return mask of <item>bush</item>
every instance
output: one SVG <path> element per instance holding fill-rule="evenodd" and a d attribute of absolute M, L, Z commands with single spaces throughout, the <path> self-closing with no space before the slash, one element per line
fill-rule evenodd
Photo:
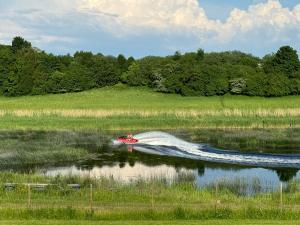
<path fill-rule="evenodd" d="M 31 47 L 31 43 L 20 37 L 15 37 L 12 42 L 12 46 L 6 46 L 0 45 L 0 90 L 5 96 L 35 95 L 40 94 L 73 92 L 114 85 L 121 81 L 131 86 L 147 86 L 158 92 L 175 93 L 187 96 L 205 96 L 224 95 L 228 93 L 270 97 L 274 96 L 299 95 L 300 91 L 300 63 L 296 50 L 288 46 L 281 47 L 276 54 L 270 54 L 261 59 L 238 51 L 215 53 L 206 53 L 201 49 L 195 52 L 190 52 L 183 54 L 177 51 L 174 55 L 165 57 L 148 56 L 138 60 L 131 57 L 127 58 L 120 54 L 117 58 L 89 52 L 76 52 L 73 57 L 69 55 L 61 56 L 55 56 Z"/>

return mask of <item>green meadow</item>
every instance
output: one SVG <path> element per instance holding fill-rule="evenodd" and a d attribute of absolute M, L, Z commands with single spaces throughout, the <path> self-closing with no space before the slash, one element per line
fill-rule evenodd
<path fill-rule="evenodd" d="M 119 84 L 115 86 L 75 93 L 37 96 L 9 97 L 0 97 L 0 126 L 2 138 L 0 152 L 4 156 L 1 160 L 3 167 L 14 164 L 18 166 L 28 163 L 46 163 L 62 159 L 69 161 L 79 160 L 95 153 L 80 145 L 88 137 L 83 132 L 92 131 L 89 139 L 99 150 L 108 138 L 100 136 L 101 132 L 93 132 L 103 130 L 107 131 L 108 136 L 126 130 L 155 130 L 182 129 L 193 130 L 189 137 L 190 141 L 207 141 L 226 147 L 232 147 L 233 143 L 243 143 L 237 149 L 247 150 L 262 145 L 273 151 L 273 146 L 298 146 L 298 137 L 300 125 L 300 96 L 269 98 L 225 95 L 210 97 L 185 97 L 178 95 L 157 93 L 147 88 L 133 87 Z M 297 224 L 300 218 L 299 209 L 300 192 L 298 182 L 288 184 L 281 195 L 277 189 L 270 193 L 257 192 L 253 196 L 241 192 L 241 182 L 221 183 L 217 190 L 214 185 L 199 190 L 191 180 L 177 181 L 170 185 L 164 180 L 139 181 L 127 184 L 105 178 L 93 179 L 74 177 L 50 177 L 33 174 L 23 174 L 2 172 L 0 176 L 0 224 L 37 224 L 52 225 L 69 224 L 109 224 L 113 225 L 124 224 L 179 224 L 215 224 Z M 20 134 L 22 140 L 6 137 L 6 131 L 35 130 L 41 131 L 74 130 L 82 131 L 84 135 L 58 133 L 54 139 L 46 135 L 42 142 L 38 139 L 29 142 Z M 22 183 L 40 183 L 53 184 L 42 190 L 31 189 L 29 194 L 28 187 Z M 16 183 L 15 189 L 7 190 L 2 186 L 6 183 Z M 71 183 L 80 183 L 80 190 L 74 190 L 67 187 Z M 230 128 L 243 128 L 245 132 L 233 131 L 229 133 Z M 261 187 L 255 183 L 257 189 Z M 55 145 L 51 145 L 55 139 Z M 228 129 L 225 133 L 223 129 Z"/>
<path fill-rule="evenodd" d="M 11 97 L 0 97 L 0 129 L 82 129 L 115 130 L 137 130 L 187 128 L 187 129 L 206 128 L 294 128 L 300 127 L 300 96 L 292 96 L 276 98 L 269 98 L 225 95 L 226 96 L 202 97 L 187 97 L 171 94 L 164 94 L 155 92 L 147 88 L 142 88 L 130 87 L 118 84 L 116 86 L 76 93 L 38 96 Z"/>
<path fill-rule="evenodd" d="M 258 192 L 252 195 L 238 192 L 244 183 L 237 183 L 233 186 L 225 186 L 218 183 L 218 189 L 209 187 L 197 188 L 189 176 L 183 176 L 170 184 L 166 183 L 163 179 L 155 178 L 148 180 L 139 180 L 129 183 L 123 183 L 113 179 L 105 178 L 82 178 L 74 176 L 65 176 L 47 177 L 39 175 L 26 175 L 11 173 L 2 173 L 0 179 L 2 184 L 9 182 L 16 184 L 13 189 L 2 186 L 0 192 L 0 221 L 11 220 L 62 220 L 95 221 L 146 221 L 174 221 L 213 220 L 265 220 L 272 221 L 289 220 L 294 221 L 300 219 L 299 208 L 299 182 L 290 182 L 281 192 L 277 189 L 270 193 Z M 80 184 L 80 189 L 73 189 L 67 185 L 73 183 Z M 51 184 L 43 188 L 34 186 L 38 184 Z M 254 184 L 258 188 L 260 184 Z M 225 225 L 229 221 L 224 221 Z"/>
<path fill-rule="evenodd" d="M 67 220 L 69 221 L 63 220 L 31 220 L 27 221 L 21 220 L 15 220 L 11 221 L 3 220 L 5 221 L 0 221 L 0 225 L 196 225 L 200 224 L 205 225 L 234 225 L 234 224 L 238 225 L 242 224 L 247 225 L 275 225 L 279 224 L 292 225 L 296 225 L 300 224 L 300 222 L 296 220 L 294 221 L 281 220 L 277 221 L 271 220 L 205 220 L 200 222 L 198 221 L 189 221 L 183 220 L 173 221 L 175 220 L 167 221 L 136 221 L 125 220 L 121 221 L 89 221 Z"/>

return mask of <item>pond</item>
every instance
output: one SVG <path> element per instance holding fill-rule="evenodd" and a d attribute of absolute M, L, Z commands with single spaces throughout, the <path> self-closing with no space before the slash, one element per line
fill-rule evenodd
<path fill-rule="evenodd" d="M 165 148 L 167 142 L 161 143 L 164 148 L 159 149 L 160 153 L 166 151 L 171 154 L 156 154 L 157 148 L 152 146 L 157 146 L 158 142 L 151 140 L 151 151 L 140 146 L 113 145 L 113 139 L 128 132 L 87 132 L 65 131 L 48 132 L 44 131 L 0 131 L 0 168 L 2 172 L 33 173 L 38 173 L 46 176 L 69 175 L 87 176 L 95 178 L 108 177 L 124 182 L 128 182 L 140 179 L 163 179 L 169 182 L 180 179 L 186 179 L 195 180 L 198 186 L 206 186 L 218 181 L 253 183 L 258 182 L 266 189 L 278 187 L 280 181 L 286 182 L 291 180 L 300 178 L 300 174 L 298 164 L 293 165 L 288 163 L 284 165 L 278 164 L 258 164 L 219 160 L 213 160 L 206 158 L 196 158 L 183 154 L 180 149 L 183 143 L 188 143 L 187 151 L 193 146 L 200 146 L 215 151 L 234 150 L 233 154 L 246 154 L 247 158 L 254 156 L 272 157 L 279 154 L 284 156 L 287 160 L 299 159 L 300 147 L 300 129 L 272 130 L 233 130 L 174 130 L 163 133 L 175 138 L 169 142 L 173 144 L 177 143 L 176 151 L 171 152 L 169 148 Z M 144 133 L 141 131 L 130 131 L 135 134 Z M 249 162 L 253 161 L 251 157 Z"/>

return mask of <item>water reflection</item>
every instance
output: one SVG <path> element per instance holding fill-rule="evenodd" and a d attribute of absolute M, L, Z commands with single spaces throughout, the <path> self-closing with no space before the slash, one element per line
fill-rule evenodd
<path fill-rule="evenodd" d="M 111 148 L 108 143 L 118 134 L 91 133 L 77 132 L 32 132 L 0 132 L 0 165 L 1 171 L 32 172 L 40 172 L 50 176 L 60 174 L 100 177 L 113 177 L 126 182 L 133 179 L 149 179 L 153 177 L 162 177 L 169 181 L 176 179 L 183 174 L 194 177 L 199 186 L 207 185 L 216 180 L 225 178 L 230 179 L 234 179 L 237 177 L 257 178 L 263 184 L 277 185 L 279 181 L 287 181 L 296 178 L 300 178 L 300 175 L 297 169 L 267 168 L 210 162 L 185 158 L 180 158 L 172 156 L 154 155 L 136 151 L 129 153 L 124 145 L 117 148 Z M 178 133 L 174 132 L 178 136 L 183 135 L 187 140 L 191 140 L 191 136 L 187 133 Z M 221 148 L 224 146 L 214 143 L 209 143 L 217 147 Z M 264 148 L 259 146 L 260 151 Z M 233 146 L 237 143 L 232 142 Z"/>
<path fill-rule="evenodd" d="M 69 167 L 56 167 L 47 169 L 44 174 L 48 176 L 67 175 L 71 175 L 88 177 L 95 178 L 103 178 L 101 177 L 109 178 L 123 182 L 136 181 L 140 179 L 144 180 L 159 179 L 165 180 L 169 182 L 176 180 L 181 174 L 185 174 L 196 178 L 195 170 L 183 168 L 178 169 L 168 165 L 161 165 L 149 167 L 141 163 L 136 163 L 133 167 L 129 162 L 125 162 L 121 167 L 117 165 L 113 166 L 105 166 L 101 167 L 95 166 L 93 168 L 89 169 L 78 167 L 74 165 Z"/>
<path fill-rule="evenodd" d="M 187 159 L 180 159 L 172 157 L 156 156 L 146 154 L 138 152 L 128 153 L 124 148 L 120 151 L 116 151 L 114 154 L 108 155 L 109 154 L 104 155 L 98 159 L 89 160 L 75 164 L 70 165 L 49 167 L 36 171 L 42 171 L 47 175 L 54 176 L 59 174 L 66 175 L 71 175 L 99 177 L 114 178 L 125 182 L 142 178 L 144 179 L 157 178 L 165 179 L 170 182 L 177 179 L 181 174 L 188 174 L 194 176 L 198 186 L 206 186 L 215 181 L 224 179 L 233 180 L 237 178 L 247 178 L 248 180 L 257 179 L 263 185 L 277 187 L 280 181 L 286 182 L 287 181 L 296 178 L 300 178 L 300 173 L 296 170 L 269 169 L 241 166 L 237 166 L 225 164 L 211 163 Z"/>

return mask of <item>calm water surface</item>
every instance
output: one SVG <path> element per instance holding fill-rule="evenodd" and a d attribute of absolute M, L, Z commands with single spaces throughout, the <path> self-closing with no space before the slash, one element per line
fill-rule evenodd
<path fill-rule="evenodd" d="M 247 182 L 258 181 L 267 187 L 277 187 L 280 181 L 288 181 L 294 179 L 300 179 L 300 173 L 298 169 L 288 168 L 267 168 L 251 166 L 233 165 L 226 163 L 217 163 L 183 158 L 149 154 L 137 151 L 128 152 L 127 147 L 121 145 L 117 147 L 111 145 L 111 139 L 123 133 L 111 134 L 64 132 L 1 132 L 0 137 L 0 163 L 2 172 L 12 171 L 22 173 L 33 172 L 40 173 L 46 176 L 67 175 L 87 176 L 97 178 L 103 177 L 112 178 L 125 182 L 143 179 L 159 178 L 171 182 L 182 177 L 194 177 L 198 186 L 204 186 L 220 180 L 233 180 L 242 179 Z M 299 130 L 280 131 L 280 135 L 273 132 L 260 130 L 256 133 L 247 131 L 232 131 L 228 132 L 222 131 L 168 131 L 174 135 L 184 140 L 194 143 L 208 144 L 213 147 L 220 149 L 227 149 L 245 152 L 274 154 L 283 153 L 292 156 L 300 153 L 299 141 L 297 137 Z M 76 154 L 76 150 L 81 152 L 80 156 L 76 155 L 76 160 L 69 153 Z M 64 153 L 60 157 L 60 150 Z"/>

